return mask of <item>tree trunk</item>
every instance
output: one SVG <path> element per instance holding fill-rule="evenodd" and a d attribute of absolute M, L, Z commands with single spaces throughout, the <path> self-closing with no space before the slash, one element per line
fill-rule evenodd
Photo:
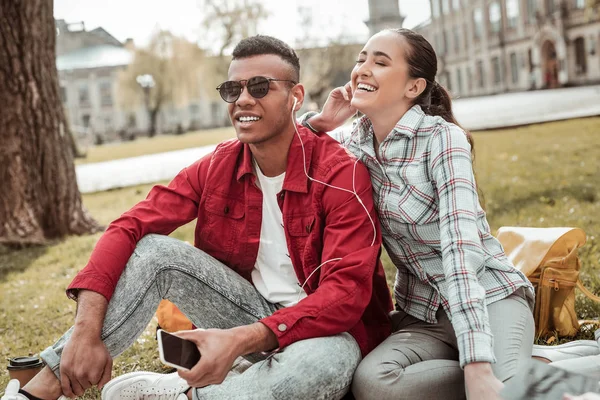
<path fill-rule="evenodd" d="M 42 244 L 51 239 L 61 238 L 67 235 L 93 233 L 101 229 L 83 207 L 76 180 L 71 139 L 65 124 L 66 120 L 59 96 L 58 76 L 55 61 L 55 49 L 56 31 L 53 16 L 53 0 L 18 0 L 14 1 L 0 1 L 0 124 L 2 128 L 0 139 L 0 244 L 13 245 Z"/>
<path fill-rule="evenodd" d="M 148 135 L 151 138 L 155 136 L 156 134 L 156 129 L 158 113 L 159 109 L 153 109 L 149 111 L 149 116 L 150 124 L 149 128 Z"/>

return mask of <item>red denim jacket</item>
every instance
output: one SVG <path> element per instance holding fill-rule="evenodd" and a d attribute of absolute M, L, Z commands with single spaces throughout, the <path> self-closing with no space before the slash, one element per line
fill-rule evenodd
<path fill-rule="evenodd" d="M 303 284 L 310 275 L 304 288 L 308 296 L 294 306 L 281 309 L 261 321 L 273 331 L 282 347 L 303 339 L 333 335 L 346 331 L 354 336 L 364 356 L 390 334 L 388 313 L 392 308 L 392 302 L 379 256 L 382 237 L 373 204 L 370 178 L 365 167 L 359 162 L 354 170 L 354 157 L 327 135 L 315 135 L 304 127 L 298 126 L 305 147 L 307 172 L 313 178 L 341 188 L 352 189 L 352 180 L 355 173 L 355 188 L 376 225 L 375 245 L 371 245 L 374 235 L 372 225 L 365 211 L 354 195 L 308 180 L 303 168 L 304 158 L 299 138 L 295 135 L 289 150 L 285 180 L 278 199 L 282 212 L 288 250 L 299 282 Z M 195 246 L 219 260 L 250 281 L 258 251 L 262 217 L 262 192 L 256 187 L 249 146 L 234 139 L 218 145 L 214 151 L 180 172 L 168 186 L 155 186 L 145 199 L 112 223 L 97 244 L 86 267 L 77 275 L 67 291 L 73 297 L 77 289 L 88 289 L 102 294 L 109 300 L 120 276 L 137 243 L 144 235 L 152 233 L 169 234 L 178 227 L 196 218 Z M 310 276 L 321 263 L 334 257 L 342 260 L 327 263 Z"/>

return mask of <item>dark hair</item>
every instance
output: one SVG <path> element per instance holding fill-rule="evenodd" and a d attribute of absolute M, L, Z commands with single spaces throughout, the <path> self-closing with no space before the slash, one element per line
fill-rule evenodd
<path fill-rule="evenodd" d="M 232 57 L 233 60 L 245 58 L 260 55 L 277 55 L 286 62 L 293 68 L 293 75 L 292 80 L 298 82 L 300 75 L 300 66 L 299 59 L 295 51 L 288 45 L 284 42 L 274 37 L 263 35 L 251 36 L 240 41 L 233 50 Z"/>
<path fill-rule="evenodd" d="M 406 40 L 408 47 L 405 52 L 405 58 L 408 65 L 408 73 L 413 78 L 424 78 L 427 84 L 425 90 L 416 99 L 414 103 L 419 105 L 427 115 L 439 116 L 448 122 L 455 124 L 465 131 L 469 143 L 471 147 L 471 156 L 474 161 L 475 157 L 475 151 L 474 140 L 470 132 L 462 127 L 457 121 L 452 111 L 452 104 L 450 95 L 445 88 L 436 81 L 437 69 L 437 56 L 432 46 L 421 34 L 404 28 L 388 30 L 398 34 Z M 483 194 L 478 188 L 482 203 L 483 205 Z"/>

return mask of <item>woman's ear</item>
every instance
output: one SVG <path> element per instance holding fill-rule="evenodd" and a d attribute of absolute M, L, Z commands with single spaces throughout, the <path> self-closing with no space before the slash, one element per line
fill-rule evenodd
<path fill-rule="evenodd" d="M 417 78 L 410 81 L 409 82 L 409 86 L 407 91 L 406 94 L 407 97 L 414 100 L 415 99 L 423 93 L 427 86 L 427 81 L 423 78 Z"/>

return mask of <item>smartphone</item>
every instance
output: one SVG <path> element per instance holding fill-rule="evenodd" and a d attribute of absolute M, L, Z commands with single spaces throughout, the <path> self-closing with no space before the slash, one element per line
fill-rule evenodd
<path fill-rule="evenodd" d="M 159 355 L 161 362 L 174 368 L 186 370 L 190 370 L 197 364 L 200 359 L 200 353 L 195 343 L 191 341 L 184 339 L 160 329 L 157 332 Z"/>

